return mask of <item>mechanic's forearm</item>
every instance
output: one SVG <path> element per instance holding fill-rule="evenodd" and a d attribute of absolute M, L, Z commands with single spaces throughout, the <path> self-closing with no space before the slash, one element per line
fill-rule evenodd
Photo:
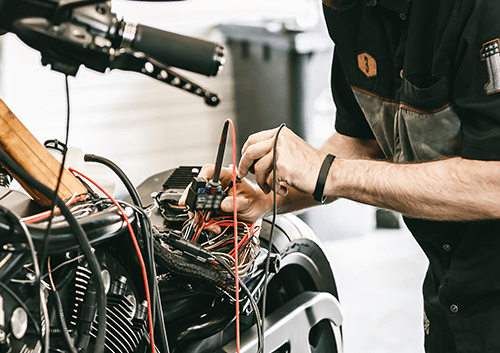
<path fill-rule="evenodd" d="M 462 159 L 457 157 L 444 160 L 414 164 L 397 164 L 380 161 L 336 159 L 331 168 L 325 188 L 325 194 L 349 199 L 379 207 L 391 209 L 413 217 L 421 218 L 456 221 L 461 220 L 500 219 L 500 162 L 488 162 Z"/>
<path fill-rule="evenodd" d="M 337 158 L 350 159 L 358 159 L 381 158 L 382 156 L 380 148 L 375 140 L 368 140 L 353 138 L 336 133 L 327 140 L 321 148 L 322 151 L 334 154 Z M 288 185 L 288 194 L 285 196 L 278 195 L 278 213 L 296 212 L 307 208 L 319 205 L 321 203 L 314 201 L 313 195 L 300 192 Z M 326 204 L 334 201 L 338 198 L 331 195 L 326 198 Z M 272 207 L 272 195 L 268 193 L 267 203 Z M 316 176 L 311 182 L 316 183 Z M 272 208 L 267 208 L 271 210 Z"/>
<path fill-rule="evenodd" d="M 288 187 L 288 192 L 286 196 L 278 195 L 278 213 L 282 214 L 290 212 L 294 212 L 298 211 L 314 206 L 318 205 L 321 203 L 314 201 L 313 195 L 305 194 L 291 187 Z M 329 197 L 327 201 L 329 202 L 334 201 L 335 197 Z"/>

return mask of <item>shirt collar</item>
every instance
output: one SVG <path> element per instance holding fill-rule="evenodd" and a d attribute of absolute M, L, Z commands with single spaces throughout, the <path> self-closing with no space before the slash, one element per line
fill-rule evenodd
<path fill-rule="evenodd" d="M 393 11 L 394 11 L 398 12 L 407 14 L 410 6 L 410 4 L 411 0 L 379 0 L 380 3 L 385 7 Z"/>

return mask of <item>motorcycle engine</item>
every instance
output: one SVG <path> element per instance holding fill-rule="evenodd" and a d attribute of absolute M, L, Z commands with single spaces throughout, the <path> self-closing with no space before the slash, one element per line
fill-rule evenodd
<path fill-rule="evenodd" d="M 62 256 L 51 258 L 52 268 L 63 265 L 52 272 L 50 278 L 43 279 L 51 323 L 50 342 L 51 349 L 65 350 L 66 346 L 59 323 L 58 317 L 61 309 L 65 314 L 69 336 L 79 351 L 93 351 L 93 339 L 99 330 L 96 313 L 96 294 L 92 279 L 92 273 L 78 254 L 68 253 Z M 101 263 L 101 276 L 105 285 L 106 295 L 106 310 L 107 320 L 105 345 L 108 352 L 132 353 L 137 351 L 146 336 L 147 320 L 147 304 L 140 300 L 141 296 L 135 287 L 132 277 L 115 256 L 106 250 L 98 249 L 96 254 Z M 7 282 L 3 277 L 0 292 L 0 352 L 25 353 L 40 352 L 42 348 L 41 335 L 46 328 L 39 305 L 39 296 L 29 260 L 19 266 L 19 268 Z M 13 264 L 18 257 L 16 253 L 3 252 L 1 262 Z"/>

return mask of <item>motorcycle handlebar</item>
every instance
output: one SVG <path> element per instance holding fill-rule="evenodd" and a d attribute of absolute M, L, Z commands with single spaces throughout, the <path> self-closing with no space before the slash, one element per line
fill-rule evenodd
<path fill-rule="evenodd" d="M 126 23 L 123 33 L 123 41 L 125 45 L 129 45 L 133 50 L 142 52 L 147 55 L 166 65 L 183 69 L 208 76 L 216 76 L 224 63 L 224 51 L 222 47 L 216 43 L 165 31 L 142 25 L 133 25 Z M 135 32 L 135 36 L 127 37 Z"/>

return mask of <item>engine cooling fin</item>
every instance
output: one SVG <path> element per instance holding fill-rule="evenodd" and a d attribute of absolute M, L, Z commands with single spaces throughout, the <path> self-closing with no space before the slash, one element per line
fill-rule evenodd
<path fill-rule="evenodd" d="M 106 314 L 107 320 L 105 346 L 108 351 L 112 353 L 132 353 L 136 350 L 145 334 L 146 321 L 145 308 L 140 305 L 134 314 L 134 304 L 126 297 L 108 293 Z M 91 329 L 91 336 L 96 338 L 99 328 L 97 315 Z"/>

